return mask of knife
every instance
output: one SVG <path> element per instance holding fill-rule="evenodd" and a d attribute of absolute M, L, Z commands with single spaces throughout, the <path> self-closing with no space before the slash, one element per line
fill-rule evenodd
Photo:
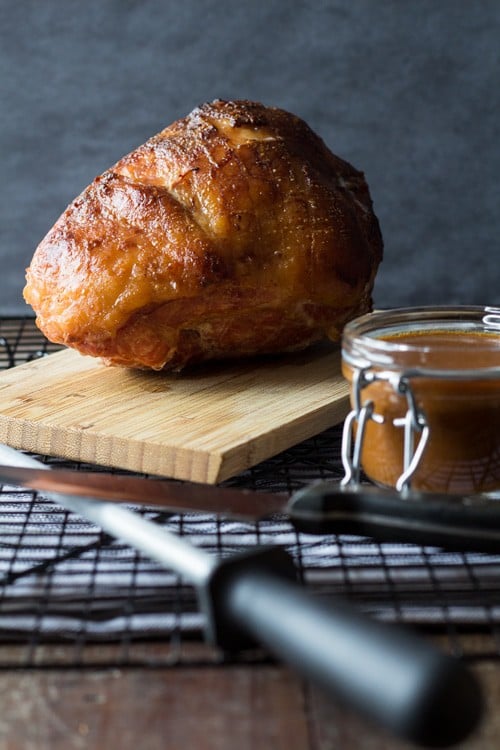
<path fill-rule="evenodd" d="M 449 747 L 461 741 L 475 729 L 483 714 L 483 698 L 477 678 L 461 661 L 440 651 L 408 630 L 373 620 L 340 599 L 318 600 L 297 583 L 293 559 L 285 550 L 275 547 L 256 549 L 241 555 L 218 559 L 130 510 L 114 503 L 59 492 L 49 498 L 93 522 L 112 535 L 123 540 L 189 580 L 196 588 L 201 609 L 205 616 L 205 632 L 207 639 L 226 651 L 235 651 L 259 643 L 337 700 L 341 700 L 400 737 L 426 747 Z M 31 468 L 49 476 L 59 474 L 33 458 L 0 444 L 0 459 L 21 468 Z"/>
<path fill-rule="evenodd" d="M 317 534 L 340 533 L 372 537 L 379 541 L 411 543 L 464 551 L 500 552 L 500 501 L 484 496 L 460 496 L 418 492 L 410 489 L 400 493 L 369 485 L 328 481 L 316 482 L 294 493 L 291 498 L 285 493 L 273 493 L 228 487 L 107 473 L 58 469 L 49 471 L 45 469 L 0 465 L 0 481 L 40 491 L 135 504 L 158 505 L 168 512 L 206 512 L 251 522 L 279 514 L 287 516 L 298 531 Z"/>

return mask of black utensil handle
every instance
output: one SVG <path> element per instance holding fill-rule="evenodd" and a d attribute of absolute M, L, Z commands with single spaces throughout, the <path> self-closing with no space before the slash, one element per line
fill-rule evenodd
<path fill-rule="evenodd" d="M 402 494 L 367 485 L 343 486 L 334 482 L 320 482 L 297 492 L 291 500 L 288 508 L 291 520 L 299 530 L 311 533 L 348 533 L 369 536 L 381 541 L 407 542 L 441 546 L 454 549 L 496 552 L 500 551 L 500 504 L 499 500 L 474 499 L 412 491 Z"/>
<path fill-rule="evenodd" d="M 223 590 L 223 603 L 225 614 L 231 621 L 267 647 L 270 652 L 291 665 L 306 677 L 381 725 L 403 738 L 427 747 L 448 747 L 464 738 L 474 729 L 481 715 L 482 705 L 479 687 L 474 677 L 462 663 L 434 649 L 430 644 L 400 629 L 371 620 L 345 604 L 337 601 L 328 605 L 310 596 L 298 585 L 269 572 L 249 566 L 226 580 Z"/>

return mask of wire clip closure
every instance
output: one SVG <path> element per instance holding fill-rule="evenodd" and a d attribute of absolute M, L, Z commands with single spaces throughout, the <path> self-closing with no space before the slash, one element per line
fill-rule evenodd
<path fill-rule="evenodd" d="M 341 483 L 343 487 L 349 484 L 359 485 L 362 466 L 362 451 L 367 423 L 371 420 L 382 425 L 387 417 L 375 411 L 375 405 L 372 400 L 362 401 L 362 392 L 366 386 L 378 381 L 389 382 L 396 392 L 406 397 L 407 410 L 404 416 L 393 420 L 393 425 L 404 429 L 403 470 L 396 483 L 396 489 L 399 493 L 409 488 L 413 476 L 420 462 L 429 438 L 429 428 L 425 414 L 419 407 L 411 387 L 411 373 L 375 372 L 368 368 L 361 368 L 353 374 L 353 408 L 345 420 L 342 441 L 341 456 L 345 474 Z M 414 441 L 419 434 L 418 442 Z"/>

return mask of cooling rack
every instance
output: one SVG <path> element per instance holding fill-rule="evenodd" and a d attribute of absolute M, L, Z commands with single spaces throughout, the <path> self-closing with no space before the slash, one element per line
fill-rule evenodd
<path fill-rule="evenodd" d="M 4 486 L 0 490 L 0 668 L 31 667 L 141 666 L 148 667 L 227 664 L 229 660 L 248 663 L 261 663 L 268 657 L 258 651 L 229 657 L 203 643 L 203 624 L 193 589 L 174 574 L 106 534 L 79 517 L 30 491 Z M 257 544 L 281 544 L 293 554 L 303 582 L 316 597 L 349 599 L 370 616 L 421 630 L 440 640 L 450 652 L 466 659 L 500 658 L 500 555 L 452 552 L 409 544 L 380 544 L 369 538 L 349 535 L 315 536 L 296 532 L 284 517 L 252 524 L 230 521 L 203 514 L 170 515 L 142 505 L 134 510 L 214 554 L 225 555 L 243 551 Z M 223 483 L 258 490 L 292 492 L 317 479 L 339 479 L 343 473 L 340 458 L 341 426 L 328 430 Z M 59 348 L 46 341 L 29 317 L 0 318 L 0 368 L 8 368 L 55 351 Z M 100 471 L 104 468 L 47 457 L 38 457 L 55 466 Z"/>

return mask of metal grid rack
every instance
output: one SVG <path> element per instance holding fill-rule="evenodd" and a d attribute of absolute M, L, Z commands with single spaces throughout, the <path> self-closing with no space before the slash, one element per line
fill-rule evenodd
<path fill-rule="evenodd" d="M 203 620 L 198 611 L 194 590 L 174 574 L 103 533 L 89 523 L 32 492 L 3 485 L 0 490 L 0 668 L 43 667 L 210 665 L 228 661 L 226 657 L 203 643 Z M 156 508 L 138 507 L 134 510 L 184 536 L 213 554 L 226 555 L 261 543 L 280 544 L 292 552 L 305 585 L 318 597 L 342 596 L 354 602 L 364 611 L 380 619 L 403 623 L 439 638 L 449 651 L 466 659 L 500 658 L 500 555 L 447 552 L 435 548 L 404 544 L 380 544 L 369 538 L 343 535 L 313 536 L 296 532 L 284 517 L 252 524 L 218 519 L 202 514 L 167 515 Z M 259 490 L 291 492 L 316 479 L 341 478 L 340 447 L 341 427 L 326 431 L 224 483 Z M 0 369 L 10 367 L 57 350 L 37 330 L 31 318 L 5 318 L 0 321 Z M 65 467 L 101 471 L 105 469 L 46 457 L 45 461 Z M 257 652 L 237 658 L 259 664 L 266 656 Z"/>

